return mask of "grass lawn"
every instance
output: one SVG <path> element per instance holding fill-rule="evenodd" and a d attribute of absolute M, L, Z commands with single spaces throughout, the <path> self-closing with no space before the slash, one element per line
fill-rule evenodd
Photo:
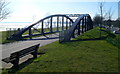
<path fill-rule="evenodd" d="M 42 52 L 44 50 L 47 52 L 43 55 L 34 60 L 32 63 L 17 72 L 118 72 L 118 47 L 114 46 L 112 46 L 114 45 L 107 42 L 109 41 L 103 40 L 88 40 L 84 41 L 85 40 L 81 41 L 67 42 L 63 44 L 61 44 L 57 41 L 42 47 L 39 50 L 39 52 Z M 79 36 L 79 37 L 75 39 L 77 40 L 93 38 L 99 38 L 99 37 L 97 33 L 99 32 L 98 29 L 94 28 L 96 29 L 89 31 L 82 35 L 83 37 Z M 109 34 L 105 32 L 102 32 L 102 36 L 103 38 L 108 36 Z"/>
<path fill-rule="evenodd" d="M 41 49 L 39 50 L 44 49 L 46 50 L 46 54 L 45 54 L 40 57 L 39 57 L 36 59 L 30 64 L 18 72 L 118 72 L 118 48 L 110 44 L 103 40 L 97 40 L 95 41 L 83 41 L 69 42 L 62 44 L 57 43 L 59 42 L 55 42 L 40 48 Z"/>
<path fill-rule="evenodd" d="M 103 31 L 102 32 L 101 38 L 100 40 L 96 40 L 96 38 L 100 38 L 99 32 L 99 28 L 95 28 L 74 39 L 75 41 L 70 42 L 66 42 L 62 44 L 61 44 L 57 41 L 47 45 L 39 48 L 39 52 L 44 52 L 46 53 L 42 55 L 36 59 L 33 60 L 33 62 L 27 65 L 23 68 L 17 71 L 18 72 L 118 72 L 118 50 L 119 50 L 117 46 L 113 44 L 114 43 L 116 44 L 115 42 L 116 40 L 114 39 L 118 37 L 117 36 L 111 33 L 110 33 Z M 107 37 L 111 37 L 112 39 L 112 43 L 110 42 L 109 41 L 110 38 Z M 4 70 L 2 71 L 6 72 L 8 71 Z M 104 30 L 103 28 L 102 30 Z M 12 72 L 11 70 L 10 72 Z M 107 39 L 108 38 L 108 41 Z"/>
<path fill-rule="evenodd" d="M 97 39 L 101 40 L 99 39 L 104 40 L 105 40 L 109 43 L 113 44 L 113 45 L 118 47 L 119 49 L 120 47 L 120 36 L 116 34 L 114 34 L 103 28 L 101 30 L 101 36 L 100 34 L 100 30 L 99 29 L 101 28 L 97 27 L 93 29 L 89 31 L 88 31 L 85 33 L 74 39 L 75 40 L 99 40 Z"/>

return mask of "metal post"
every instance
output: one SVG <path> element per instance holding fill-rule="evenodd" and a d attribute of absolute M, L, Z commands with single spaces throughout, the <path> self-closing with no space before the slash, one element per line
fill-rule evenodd
<path fill-rule="evenodd" d="M 82 20 L 82 33 L 84 33 L 83 28 L 84 30 L 84 17 Z"/>
<path fill-rule="evenodd" d="M 68 29 L 70 29 L 70 21 L 68 19 Z"/>
<path fill-rule="evenodd" d="M 51 16 L 50 23 L 50 31 L 52 34 L 52 18 Z"/>
<path fill-rule="evenodd" d="M 64 30 L 64 17 L 62 17 L 62 30 Z"/>
<path fill-rule="evenodd" d="M 59 15 L 57 18 L 57 31 L 59 31 Z"/>
<path fill-rule="evenodd" d="M 68 19 L 66 19 L 66 31 L 68 28 Z"/>
<path fill-rule="evenodd" d="M 85 33 L 87 31 L 86 28 L 86 16 L 85 19 Z"/>
<path fill-rule="evenodd" d="M 41 30 L 42 34 L 44 34 L 44 24 L 43 26 L 44 22 L 43 24 L 44 21 L 42 21 L 42 25 Z"/>
<path fill-rule="evenodd" d="M 72 25 L 71 23 L 73 22 L 69 21 L 69 25 L 70 29 Z"/>
<path fill-rule="evenodd" d="M 88 18 L 89 22 L 88 21 L 89 24 L 89 30 L 92 29 L 93 29 L 93 23 L 90 16 L 88 16 L 89 20 Z"/>
<path fill-rule="evenodd" d="M 29 30 L 29 38 L 32 39 L 32 32 L 30 27 Z"/>
<path fill-rule="evenodd" d="M 80 23 L 79 21 L 78 28 L 78 35 L 80 35 Z"/>
<path fill-rule="evenodd" d="M 48 27 L 47 27 L 50 31 L 49 27 L 50 29 L 49 24 L 50 26 L 49 17 L 47 21 Z"/>
<path fill-rule="evenodd" d="M 91 23 L 90 18 L 88 18 L 87 23 L 88 24 L 87 28 L 88 26 L 87 30 L 93 29 L 92 28 L 92 21 Z"/>
<path fill-rule="evenodd" d="M 87 32 L 89 29 L 90 24 L 88 23 L 90 23 L 88 17 L 87 20 Z"/>

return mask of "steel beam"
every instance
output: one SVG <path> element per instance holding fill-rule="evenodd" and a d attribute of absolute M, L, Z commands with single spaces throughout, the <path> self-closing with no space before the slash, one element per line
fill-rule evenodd
<path fill-rule="evenodd" d="M 42 34 L 44 34 L 44 21 L 42 21 L 41 30 Z"/>
<path fill-rule="evenodd" d="M 66 19 L 66 31 L 68 28 L 68 19 Z"/>
<path fill-rule="evenodd" d="M 64 30 L 64 17 L 62 17 L 62 30 Z"/>
<path fill-rule="evenodd" d="M 52 27 L 52 16 L 50 19 L 50 32 L 53 32 Z"/>
<path fill-rule="evenodd" d="M 90 21 L 87 17 L 87 31 L 88 31 L 90 27 L 89 22 Z"/>
<path fill-rule="evenodd" d="M 57 31 L 59 31 L 59 16 L 57 16 Z"/>
<path fill-rule="evenodd" d="M 83 31 L 84 27 L 84 17 L 82 20 L 82 33 L 84 33 L 84 29 Z"/>
<path fill-rule="evenodd" d="M 79 22 L 77 28 L 78 26 L 78 35 L 80 35 L 80 22 L 82 21 Z"/>
<path fill-rule="evenodd" d="M 30 27 L 29 30 L 29 38 L 32 39 L 32 32 Z"/>
<path fill-rule="evenodd" d="M 85 29 L 85 33 L 87 31 L 86 27 L 87 23 L 86 24 L 87 20 L 86 22 L 86 17 L 84 17 L 85 19 L 85 27 L 84 25 Z"/>

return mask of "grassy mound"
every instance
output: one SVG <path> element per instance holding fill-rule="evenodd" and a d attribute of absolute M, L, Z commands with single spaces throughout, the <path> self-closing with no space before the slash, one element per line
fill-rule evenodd
<path fill-rule="evenodd" d="M 100 32 L 100 29 L 101 28 L 97 27 L 93 29 L 88 31 L 75 39 L 80 40 L 84 39 L 82 40 L 87 39 L 99 39 L 102 38 L 100 39 L 106 38 L 109 34 L 106 32 L 104 31 L 106 31 L 103 27 Z M 101 36 L 100 34 L 101 32 Z"/>
<path fill-rule="evenodd" d="M 103 28 L 101 28 L 101 31 L 99 27 L 97 27 L 93 29 L 88 31 L 75 39 L 76 40 L 99 40 L 100 39 L 105 40 L 110 43 L 113 44 L 113 45 L 118 47 L 119 49 L 120 47 L 120 36 L 118 35 L 116 35 L 107 30 Z"/>

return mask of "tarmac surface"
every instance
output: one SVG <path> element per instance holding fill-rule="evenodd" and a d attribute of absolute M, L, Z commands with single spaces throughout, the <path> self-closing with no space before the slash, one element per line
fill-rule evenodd
<path fill-rule="evenodd" d="M 10 54 L 14 52 L 16 52 L 31 46 L 38 44 L 40 44 L 40 47 L 51 43 L 56 41 L 59 40 L 59 34 L 57 33 L 55 34 L 47 35 L 48 38 L 44 37 L 45 36 L 35 38 L 31 40 L 27 40 L 14 42 L 13 43 L 1 44 L 0 47 L 2 47 L 0 50 L 0 54 L 3 54 L 1 55 L 0 56 L 1 56 L 0 60 L 0 61 L 2 64 L 2 68 L 11 68 L 12 66 L 12 64 L 10 63 L 6 63 L 2 61 L 1 61 L 3 58 L 10 57 Z M 23 62 L 23 61 L 27 60 L 27 59 L 32 57 L 32 55 L 28 55 L 26 56 L 21 59 L 20 59 L 19 63 Z"/>

